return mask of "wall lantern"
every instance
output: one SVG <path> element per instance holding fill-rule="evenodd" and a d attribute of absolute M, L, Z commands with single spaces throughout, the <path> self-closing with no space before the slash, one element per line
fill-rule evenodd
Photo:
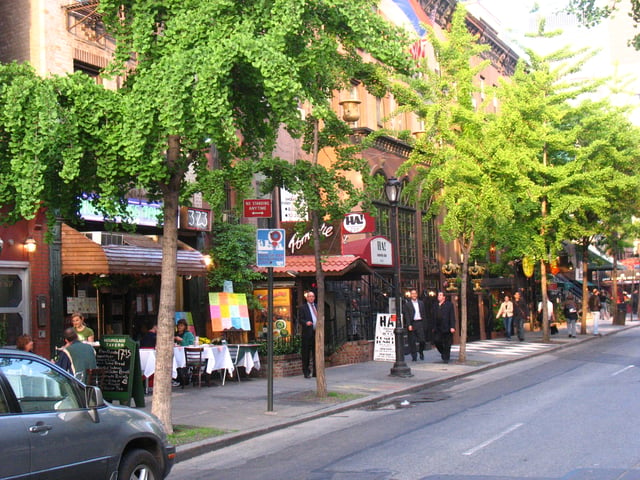
<path fill-rule="evenodd" d="M 36 247 L 37 245 L 35 239 L 34 240 L 31 236 L 26 239 L 24 246 L 25 250 L 29 253 L 33 253 L 36 251 Z"/>

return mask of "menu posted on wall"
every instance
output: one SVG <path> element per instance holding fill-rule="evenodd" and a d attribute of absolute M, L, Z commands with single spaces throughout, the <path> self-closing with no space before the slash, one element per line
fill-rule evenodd
<path fill-rule="evenodd" d="M 394 330 L 396 326 L 396 315 L 392 314 L 378 313 L 376 320 L 375 338 L 374 349 L 374 361 L 390 361 L 392 362 L 396 360 L 395 343 L 395 339 Z"/>
<path fill-rule="evenodd" d="M 105 375 L 102 385 L 102 392 L 105 399 L 110 401 L 117 400 L 122 404 L 129 404 L 133 395 L 137 407 L 144 407 L 144 397 L 138 347 L 137 343 L 127 336 L 104 336 L 100 342 L 100 346 L 96 352 L 97 367 L 105 369 Z"/>

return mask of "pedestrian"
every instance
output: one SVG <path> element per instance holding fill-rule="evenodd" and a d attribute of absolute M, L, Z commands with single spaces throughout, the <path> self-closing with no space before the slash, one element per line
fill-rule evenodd
<path fill-rule="evenodd" d="M 554 307 L 553 302 L 549 299 L 547 299 L 547 315 L 548 325 L 552 325 L 554 321 Z M 543 322 L 543 301 L 539 301 L 537 307 L 538 317 L 540 322 L 540 326 L 543 328 L 544 323 Z"/>
<path fill-rule="evenodd" d="M 451 346 L 453 341 L 453 335 L 455 331 L 456 322 L 454 308 L 452 303 L 448 301 L 443 292 L 438 292 L 437 297 L 437 303 L 435 310 L 433 332 L 434 343 L 439 352 L 444 363 L 449 363 Z"/>
<path fill-rule="evenodd" d="M 317 321 L 317 308 L 315 304 L 315 296 L 314 292 L 308 291 L 305 296 L 306 300 L 303 304 L 299 306 L 297 320 L 301 327 L 301 350 L 302 370 L 305 378 L 310 378 L 312 373 L 310 367 L 311 358 L 313 357 L 313 376 L 316 377 L 315 344 L 315 333 Z"/>
<path fill-rule="evenodd" d="M 600 316 L 601 304 L 598 290 L 594 288 L 588 300 L 588 306 L 592 316 L 593 324 L 593 335 L 599 335 L 599 320 Z"/>
<path fill-rule="evenodd" d="M 409 348 L 413 362 L 417 361 L 417 354 L 419 354 L 421 360 L 424 360 L 424 350 L 426 345 L 425 330 L 425 326 L 427 321 L 426 310 L 424 302 L 418 299 L 418 295 L 417 290 L 413 289 L 410 292 L 410 299 L 404 303 L 402 313 L 404 318 L 404 322 L 407 327 Z M 416 352 L 416 343 L 418 343 L 418 348 Z"/>
<path fill-rule="evenodd" d="M 59 355 L 56 364 L 72 374 L 81 381 L 85 381 L 87 370 L 96 368 L 96 355 L 93 347 L 80 341 L 73 327 L 66 328 L 63 335 L 65 342 L 64 347 L 58 349 Z"/>
<path fill-rule="evenodd" d="M 600 315 L 600 320 L 607 322 L 611 322 L 611 316 L 609 310 L 609 299 L 608 295 L 606 291 L 602 290 L 600 293 L 600 300 L 601 304 Z"/>
<path fill-rule="evenodd" d="M 570 338 L 576 338 L 576 322 L 578 318 L 578 309 L 573 295 L 569 293 L 563 305 L 563 311 L 567 322 L 568 336 Z"/>
<path fill-rule="evenodd" d="M 497 318 L 502 318 L 505 330 L 505 336 L 508 341 L 511 340 L 513 316 L 513 303 L 511 300 L 509 295 L 505 295 L 504 300 L 501 304 L 497 314 Z"/>
<path fill-rule="evenodd" d="M 529 309 L 527 305 L 520 292 L 516 292 L 514 295 L 514 300 L 513 304 L 514 310 L 514 316 L 513 318 L 515 327 L 519 341 L 524 341 L 524 324 L 525 320 L 529 317 Z"/>
<path fill-rule="evenodd" d="M 22 334 L 17 337 L 16 342 L 16 346 L 18 350 L 29 352 L 33 352 L 34 344 L 32 336 L 28 334 Z"/>

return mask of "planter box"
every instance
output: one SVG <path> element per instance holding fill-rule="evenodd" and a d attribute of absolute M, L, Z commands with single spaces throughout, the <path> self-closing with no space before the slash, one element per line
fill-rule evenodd
<path fill-rule="evenodd" d="M 275 378 L 302 375 L 302 363 L 300 353 L 295 354 L 279 355 L 274 355 L 273 376 Z M 261 368 L 258 376 L 266 378 L 268 375 L 268 367 L 267 356 L 260 355 Z"/>
<path fill-rule="evenodd" d="M 374 340 L 360 340 L 358 341 L 348 342 L 343 345 L 334 353 L 325 359 L 325 367 L 367 362 L 373 360 Z M 300 353 L 295 354 L 279 355 L 274 356 L 273 374 L 273 378 L 302 375 L 302 363 Z M 267 357 L 261 355 L 260 360 L 262 368 L 257 374 L 260 377 L 268 377 L 268 372 Z"/>

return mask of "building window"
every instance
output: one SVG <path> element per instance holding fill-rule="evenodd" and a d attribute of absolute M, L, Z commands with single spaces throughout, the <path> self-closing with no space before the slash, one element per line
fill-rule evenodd
<path fill-rule="evenodd" d="M 91 77 L 95 80 L 96 84 L 103 84 L 102 79 L 100 76 L 101 70 L 99 67 L 74 59 L 73 66 L 75 72 L 80 71 L 86 74 Z"/>
<path fill-rule="evenodd" d="M 437 234 L 435 224 L 435 218 L 430 215 L 422 214 L 422 252 L 424 263 L 425 273 L 428 274 L 438 273 L 437 265 L 437 251 L 438 253 Z"/>
<path fill-rule="evenodd" d="M 380 129 L 384 127 L 384 108 L 383 99 L 379 97 L 376 97 L 376 121 L 377 125 Z"/>

